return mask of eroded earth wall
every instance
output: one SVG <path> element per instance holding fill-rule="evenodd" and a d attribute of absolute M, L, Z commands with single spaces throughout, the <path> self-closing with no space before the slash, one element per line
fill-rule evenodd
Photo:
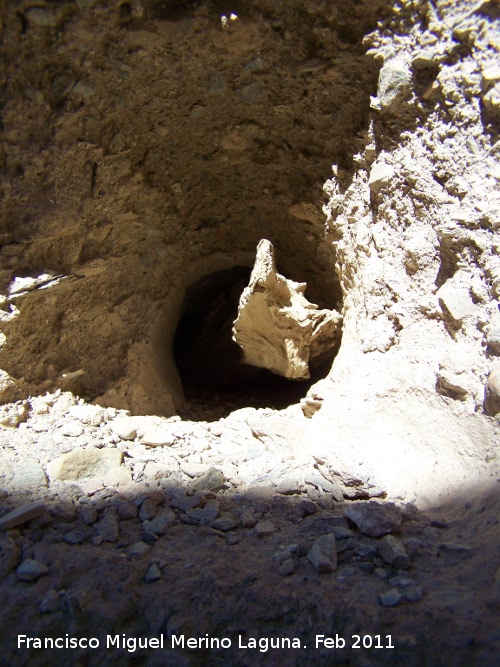
<path fill-rule="evenodd" d="M 219 2 L 85 2 L 6 2 L 2 10 L 1 287 L 3 296 L 2 327 L 6 338 L 0 351 L 0 365 L 16 382 L 16 390 L 3 394 L 6 401 L 60 386 L 92 400 L 141 413 L 174 414 L 184 399 L 171 351 L 186 289 L 205 275 L 237 266 L 253 266 L 256 244 L 265 237 L 275 244 L 278 268 L 293 280 L 308 283 L 308 298 L 321 307 L 338 307 L 342 297 L 330 244 L 324 237 L 322 186 L 334 159 L 348 167 L 368 125 L 369 92 L 375 90 L 378 67 L 361 43 L 364 34 L 375 27 L 381 9 L 379 2 L 234 2 L 229 9 L 238 17 L 223 28 L 220 15 L 229 8 Z M 45 274 L 65 276 L 57 286 L 13 298 L 9 288 L 15 278 Z M 14 305 L 21 313 L 11 318 Z"/>
<path fill-rule="evenodd" d="M 476 482 L 468 464 L 479 455 L 484 461 L 497 460 L 498 434 L 498 336 L 499 332 L 498 287 L 500 204 L 499 187 L 499 8 L 493 3 L 403 3 L 383 29 L 365 37 L 369 52 L 381 65 L 377 93 L 371 100 L 370 138 L 364 151 L 354 157 L 354 174 L 339 169 L 324 187 L 331 199 L 326 207 L 329 239 L 336 248 L 338 270 L 344 294 L 344 329 L 341 349 L 322 391 L 317 386 L 311 390 L 311 407 L 326 399 L 317 422 L 319 440 L 367 469 L 399 480 L 403 489 L 409 476 L 427 486 L 432 496 L 440 492 L 439 476 L 447 466 L 439 453 L 462 452 L 462 462 L 446 473 L 474 486 Z M 435 460 L 423 464 L 419 452 L 437 452 Z"/>

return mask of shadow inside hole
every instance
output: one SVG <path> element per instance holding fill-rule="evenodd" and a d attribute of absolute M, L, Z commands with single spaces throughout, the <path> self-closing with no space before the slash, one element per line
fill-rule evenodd
<path fill-rule="evenodd" d="M 258 368 L 244 363 L 242 349 L 232 340 L 232 326 L 237 316 L 239 299 L 249 280 L 251 269 L 243 266 L 236 266 L 231 269 L 214 272 L 203 277 L 190 286 L 186 292 L 180 319 L 174 339 L 173 354 L 179 373 L 188 405 L 181 413 L 182 418 L 209 420 L 222 418 L 234 410 L 244 407 L 283 409 L 300 401 L 314 383 L 327 376 L 339 348 L 340 343 L 331 351 L 311 363 L 311 378 L 302 381 L 292 380 L 276 375 L 265 369 Z"/>

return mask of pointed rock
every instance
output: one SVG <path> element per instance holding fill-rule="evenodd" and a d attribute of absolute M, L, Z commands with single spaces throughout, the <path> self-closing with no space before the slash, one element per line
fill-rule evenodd
<path fill-rule="evenodd" d="M 294 282 L 277 273 L 275 265 L 273 244 L 265 239 L 260 241 L 257 247 L 257 254 L 249 285 L 242 293 L 239 304 L 238 316 L 233 325 L 233 338 L 244 352 L 244 363 L 269 370 L 276 374 L 292 379 L 306 379 L 310 377 L 309 361 L 332 349 L 337 341 L 337 334 L 341 317 L 336 311 L 322 310 L 307 300 L 304 295 L 306 284 Z"/>

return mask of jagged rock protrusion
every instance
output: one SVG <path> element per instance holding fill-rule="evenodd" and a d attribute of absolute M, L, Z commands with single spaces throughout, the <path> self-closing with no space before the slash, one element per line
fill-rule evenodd
<path fill-rule="evenodd" d="M 274 373 L 292 379 L 306 379 L 310 377 L 309 361 L 332 349 L 336 345 L 341 315 L 334 310 L 320 309 L 305 298 L 306 283 L 298 283 L 281 276 L 276 270 L 273 244 L 265 239 L 259 242 L 254 266 L 248 287 L 242 293 L 239 304 L 238 315 L 233 327 L 233 338 L 243 351 L 245 363 L 270 370 Z"/>

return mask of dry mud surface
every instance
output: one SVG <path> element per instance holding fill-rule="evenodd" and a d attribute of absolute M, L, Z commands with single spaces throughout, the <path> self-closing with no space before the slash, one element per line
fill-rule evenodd
<path fill-rule="evenodd" d="M 326 666 L 494 667 L 500 657 L 500 362 L 500 146 L 500 12 L 497 1 L 402 0 L 398 2 L 294 0 L 216 1 L 102 0 L 53 1 L 5 0 L 0 13 L 0 667 L 17 665 Z M 307 285 L 305 297 L 321 309 L 337 312 L 342 333 L 334 350 L 311 368 L 311 380 L 293 382 L 245 365 L 230 332 L 262 238 L 273 242 L 279 274 Z"/>

